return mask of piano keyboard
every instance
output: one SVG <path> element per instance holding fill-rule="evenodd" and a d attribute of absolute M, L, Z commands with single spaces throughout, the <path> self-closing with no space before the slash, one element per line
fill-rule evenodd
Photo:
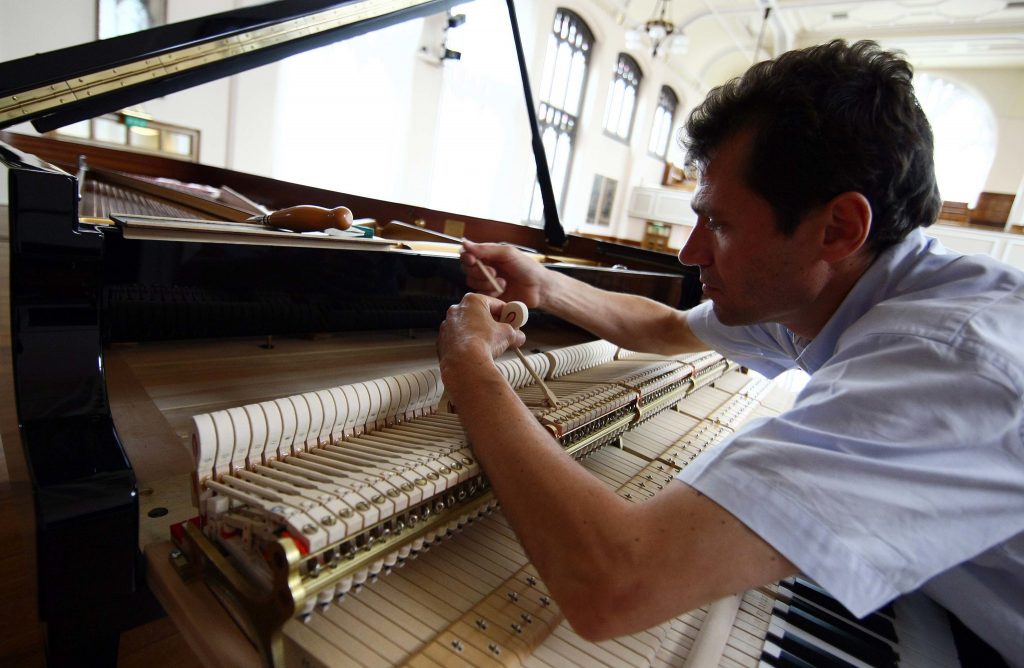
<path fill-rule="evenodd" d="M 912 594 L 901 598 L 862 619 L 857 619 L 826 592 L 812 582 L 799 578 L 790 578 L 777 585 L 778 598 L 773 603 L 761 665 L 788 668 L 807 666 L 831 666 L 837 668 L 937 667 L 943 668 L 960 666 L 946 612 L 922 594 Z"/>

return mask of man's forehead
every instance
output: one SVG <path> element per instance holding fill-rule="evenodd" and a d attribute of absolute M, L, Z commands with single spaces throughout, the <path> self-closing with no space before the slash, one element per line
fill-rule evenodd
<path fill-rule="evenodd" d="M 694 204 L 699 204 L 703 206 L 708 206 L 714 195 L 717 186 L 719 186 L 720 177 L 719 170 L 715 170 L 710 162 L 700 168 L 697 174 L 696 183 L 693 200 Z"/>
<path fill-rule="evenodd" d="M 738 132 L 721 142 L 710 154 L 707 161 L 699 165 L 697 171 L 697 181 L 693 203 L 695 210 L 698 206 L 707 207 L 711 205 L 717 191 L 722 191 L 723 186 L 729 186 L 730 181 L 736 186 L 744 187 L 745 183 L 743 176 L 749 156 L 753 135 L 752 131 L 744 129 Z"/>
<path fill-rule="evenodd" d="M 711 213 L 716 207 L 714 195 L 715 190 L 711 181 L 702 179 L 698 182 L 691 200 L 690 205 L 693 211 L 702 215 L 711 215 Z"/>

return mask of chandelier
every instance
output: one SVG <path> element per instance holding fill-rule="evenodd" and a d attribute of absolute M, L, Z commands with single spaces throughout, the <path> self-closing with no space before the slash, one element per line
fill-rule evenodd
<path fill-rule="evenodd" d="M 625 38 L 627 49 L 638 49 L 645 46 L 650 48 L 653 58 L 665 53 L 674 54 L 680 54 L 685 53 L 688 45 L 688 39 L 678 27 L 667 17 L 670 0 L 657 0 L 652 17 L 644 23 L 626 31 Z"/>

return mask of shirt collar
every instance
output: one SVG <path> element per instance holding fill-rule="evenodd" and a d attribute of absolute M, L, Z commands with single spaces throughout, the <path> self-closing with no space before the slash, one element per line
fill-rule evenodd
<path fill-rule="evenodd" d="M 882 251 L 856 283 L 816 337 L 811 341 L 786 330 L 797 350 L 802 349 L 795 361 L 806 372 L 813 373 L 819 369 L 832 357 L 839 339 L 846 330 L 877 304 L 887 298 L 909 269 L 912 258 L 930 243 L 919 227 L 910 232 L 904 240 Z"/>

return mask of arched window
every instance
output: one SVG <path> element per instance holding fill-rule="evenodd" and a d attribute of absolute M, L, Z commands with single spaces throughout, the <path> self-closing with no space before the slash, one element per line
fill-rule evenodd
<path fill-rule="evenodd" d="M 997 143 L 995 118 L 988 104 L 973 92 L 954 82 L 926 74 L 918 74 L 914 82 L 916 95 L 932 127 L 935 144 L 935 160 L 936 178 L 942 198 L 947 201 L 964 202 L 973 207 L 982 191 L 994 161 Z"/>
<path fill-rule="evenodd" d="M 594 43 L 593 33 L 579 16 L 567 9 L 561 8 L 556 10 L 552 31 L 549 35 L 543 76 L 538 94 L 539 100 L 538 123 L 552 180 L 555 197 L 560 204 L 564 202 L 580 110 L 583 98 L 590 54 Z M 540 224 L 543 219 L 543 209 L 539 187 L 535 182 L 527 222 Z"/>
<path fill-rule="evenodd" d="M 650 153 L 662 159 L 666 158 L 669 139 L 674 119 L 674 115 L 678 104 L 678 98 L 672 89 L 667 86 L 663 86 L 660 91 L 651 132 L 648 149 Z"/>
<path fill-rule="evenodd" d="M 609 93 L 604 122 L 604 130 L 609 134 L 625 142 L 629 142 L 635 112 L 638 89 L 643 76 L 638 64 L 634 59 L 625 53 L 621 53 L 618 59 L 614 78 Z"/>

